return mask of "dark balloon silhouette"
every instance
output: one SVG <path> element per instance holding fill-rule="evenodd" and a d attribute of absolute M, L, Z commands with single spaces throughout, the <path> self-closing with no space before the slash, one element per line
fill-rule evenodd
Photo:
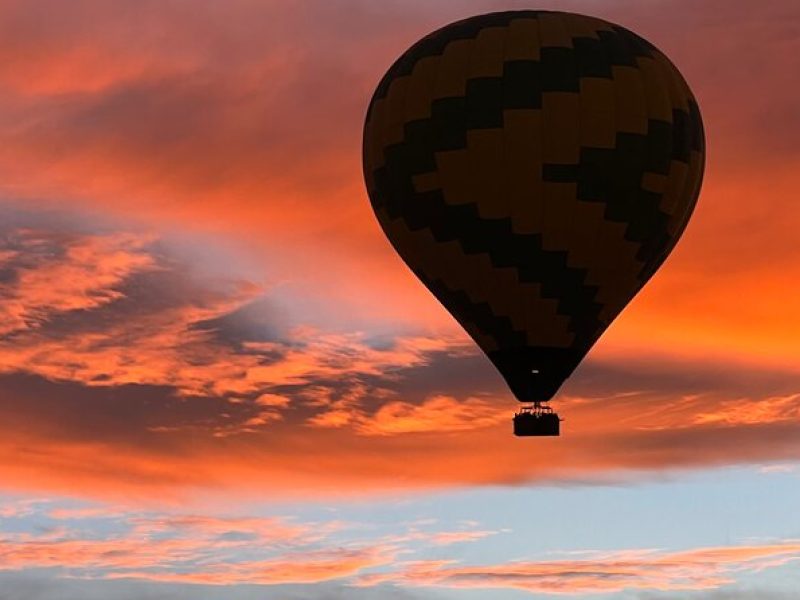
<path fill-rule="evenodd" d="M 403 260 L 460 323 L 492 361 L 520 402 L 534 403 L 515 416 L 516 435 L 559 435 L 559 417 L 541 403 L 549 401 L 613 320 L 665 260 L 685 228 L 698 198 L 704 166 L 704 138 L 700 112 L 690 89 L 674 65 L 654 46 L 623 27 L 595 18 L 562 12 L 516 11 L 475 16 L 449 25 L 419 40 L 394 63 L 378 85 L 367 112 L 363 148 L 364 173 L 370 200 L 383 230 Z"/>

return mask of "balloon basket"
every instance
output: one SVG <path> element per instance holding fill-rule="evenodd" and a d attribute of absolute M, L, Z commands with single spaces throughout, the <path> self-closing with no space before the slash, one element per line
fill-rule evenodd
<path fill-rule="evenodd" d="M 560 419 L 550 406 L 536 402 L 532 405 L 528 406 L 523 406 L 519 412 L 515 413 L 513 420 L 514 430 L 514 435 L 521 437 L 535 436 L 539 437 L 544 436 L 560 436 Z"/>

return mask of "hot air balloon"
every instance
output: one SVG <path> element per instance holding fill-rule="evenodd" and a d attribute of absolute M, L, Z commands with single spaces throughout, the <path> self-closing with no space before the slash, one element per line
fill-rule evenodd
<path fill-rule="evenodd" d="M 365 119 L 362 162 L 368 195 L 381 227 L 402 259 L 471 336 L 503 376 L 517 400 L 527 405 L 513 418 L 516 435 L 558 435 L 560 418 L 547 404 L 609 325 L 664 261 L 685 229 L 698 197 L 704 166 L 704 134 L 698 105 L 682 75 L 663 53 L 631 31 L 600 19 L 571 13 L 527 10 L 487 14 L 452 23 L 419 40 L 391 66 L 375 90 Z"/>

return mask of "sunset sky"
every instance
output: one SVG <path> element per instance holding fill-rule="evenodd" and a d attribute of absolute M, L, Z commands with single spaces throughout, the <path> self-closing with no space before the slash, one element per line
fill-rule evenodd
<path fill-rule="evenodd" d="M 590 0 L 528 2 L 469 0 L 0 0 L 0 600 L 423 600 L 578 598 L 637 600 L 791 600 L 800 588 L 800 147 L 800 3 L 793 0 Z M 363 186 L 360 148 L 364 114 L 373 89 L 392 61 L 417 39 L 444 24 L 474 14 L 518 7 L 576 11 L 619 23 L 652 41 L 680 68 L 697 96 L 705 122 L 708 157 L 703 191 L 686 233 L 661 270 L 612 325 L 556 398 L 564 435 L 551 439 L 514 439 L 509 418 L 518 405 L 488 360 L 397 257 L 376 223 Z"/>

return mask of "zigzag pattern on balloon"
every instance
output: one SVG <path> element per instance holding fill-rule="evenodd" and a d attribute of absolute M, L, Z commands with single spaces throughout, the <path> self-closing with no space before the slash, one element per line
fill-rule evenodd
<path fill-rule="evenodd" d="M 426 36 L 400 57 L 379 83 L 367 114 L 364 133 L 364 170 L 369 196 L 382 227 L 402 258 L 488 354 L 520 401 L 549 400 L 621 310 L 661 265 L 683 232 L 697 200 L 704 166 L 704 137 L 699 109 L 690 89 L 672 63 L 652 45 L 626 29 L 598 19 L 565 13 L 538 11 L 513 11 L 465 19 Z"/>

